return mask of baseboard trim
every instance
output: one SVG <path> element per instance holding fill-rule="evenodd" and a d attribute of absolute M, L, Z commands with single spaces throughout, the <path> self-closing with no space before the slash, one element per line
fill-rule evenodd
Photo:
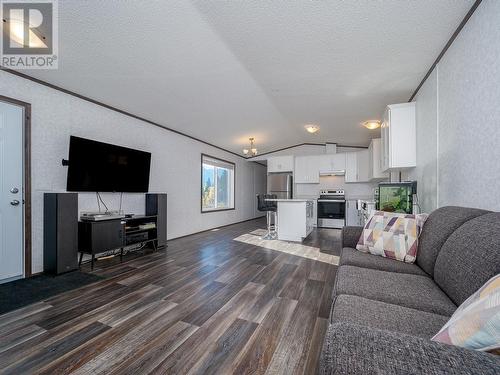
<path fill-rule="evenodd" d="M 179 239 L 187 237 L 194 235 L 203 233 L 211 231 L 215 229 L 219 229 L 238 224 L 251 221 L 260 219 L 265 218 L 265 214 L 264 216 L 261 216 L 232 223 L 210 228 L 202 231 L 195 232 L 185 235 L 167 239 L 167 242 L 170 241 Z"/>

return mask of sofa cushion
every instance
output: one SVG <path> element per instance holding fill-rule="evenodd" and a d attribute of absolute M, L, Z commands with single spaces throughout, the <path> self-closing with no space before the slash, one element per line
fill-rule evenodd
<path fill-rule="evenodd" d="M 434 282 L 431 278 L 424 276 L 390 272 L 376 270 L 344 265 L 338 269 L 336 280 L 333 293 L 337 296 L 342 294 L 355 295 L 371 299 L 403 306 L 437 314 L 451 316 L 457 307 Z"/>
<path fill-rule="evenodd" d="M 350 295 L 340 295 L 335 299 L 331 319 L 331 323 L 340 322 L 347 322 L 374 328 L 404 333 L 429 339 L 435 335 L 449 319 L 450 317 L 422 311 L 401 306 Z"/>
<path fill-rule="evenodd" d="M 426 272 L 430 275 L 434 275 L 434 266 L 438 255 L 443 245 L 451 234 L 464 223 L 476 217 L 489 213 L 489 211 L 471 208 L 467 208 L 450 206 L 437 209 L 430 214 L 423 227 L 420 235 L 416 263 Z"/>
<path fill-rule="evenodd" d="M 500 356 L 443 344 L 413 336 L 376 329 L 370 329 L 363 326 L 347 323 L 336 323 L 330 325 L 326 333 L 320 360 L 319 374 L 324 375 L 330 374 L 341 375 L 381 375 L 419 374 L 426 375 L 441 375 L 445 374 L 456 375 L 497 375 L 500 371 Z"/>
<path fill-rule="evenodd" d="M 461 304 L 491 278 L 500 272 L 500 213 L 489 213 L 468 221 L 455 231 L 444 244 L 437 258 L 434 271 L 434 279 L 441 288 L 457 305 Z"/>
<path fill-rule="evenodd" d="M 341 254 L 340 265 L 349 265 L 392 272 L 405 273 L 427 276 L 427 274 L 419 267 L 415 264 L 406 263 L 387 258 L 376 256 L 370 254 L 364 253 L 352 248 L 343 248 Z"/>
<path fill-rule="evenodd" d="M 347 247 L 354 248 L 355 248 L 362 233 L 364 228 L 360 226 L 344 226 L 341 231 L 341 248 Z"/>

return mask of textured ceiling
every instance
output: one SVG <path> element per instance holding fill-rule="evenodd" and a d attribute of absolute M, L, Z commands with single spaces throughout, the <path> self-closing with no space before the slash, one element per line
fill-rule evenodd
<path fill-rule="evenodd" d="M 472 5 L 472 0 L 296 1 L 143 1 L 59 1 L 59 69 L 55 71 L 28 71 L 30 75 L 233 151 L 240 152 L 250 136 L 255 136 L 260 153 L 302 142 L 334 142 L 353 145 L 365 145 L 378 133 L 363 128 L 360 123 L 366 119 L 379 118 L 386 104 L 406 101 Z M 319 134 L 311 135 L 302 129 L 305 123 L 315 123 L 321 126 Z"/>

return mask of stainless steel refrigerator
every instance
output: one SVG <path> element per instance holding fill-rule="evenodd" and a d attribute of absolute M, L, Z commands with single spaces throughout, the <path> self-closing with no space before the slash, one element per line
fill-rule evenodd
<path fill-rule="evenodd" d="M 293 178 L 291 173 L 269 173 L 267 177 L 267 190 L 268 194 L 275 194 L 280 199 L 293 199 Z"/>

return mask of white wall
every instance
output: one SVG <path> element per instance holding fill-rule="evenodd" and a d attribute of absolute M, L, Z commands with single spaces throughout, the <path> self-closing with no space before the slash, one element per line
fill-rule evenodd
<path fill-rule="evenodd" d="M 148 151 L 152 153 L 150 192 L 168 192 L 168 239 L 260 216 L 256 209 L 255 194 L 265 192 L 266 168 L 215 148 L 152 125 L 22 78 L 0 71 L 0 94 L 30 103 L 32 108 L 32 204 L 33 226 L 32 230 L 33 272 L 41 272 L 43 267 L 43 192 L 60 192 L 65 190 L 67 169 L 61 165 L 61 159 L 68 157 L 70 134 Z M 236 163 L 236 183 L 235 210 L 200 214 L 200 164 L 201 152 Z M 124 194 L 123 208 L 126 212 L 144 213 L 144 194 Z M 95 194 L 85 193 L 79 199 L 80 210 L 97 210 Z M 119 194 L 102 194 L 109 208 L 118 209 Z"/>
<path fill-rule="evenodd" d="M 420 194 L 425 203 L 427 212 L 436 207 L 448 205 L 459 205 L 483 208 L 500 211 L 499 191 L 500 187 L 500 67 L 500 0 L 486 0 L 482 2 L 439 63 L 436 70 L 417 95 L 417 159 L 425 162 L 415 172 L 420 186 L 425 186 L 424 193 Z M 422 196 L 435 193 L 437 200 Z M 437 177 L 434 182 L 434 173 L 433 168 L 437 168 Z M 433 161 L 433 156 L 437 154 L 437 161 Z M 429 172 L 425 173 L 427 167 Z"/>

